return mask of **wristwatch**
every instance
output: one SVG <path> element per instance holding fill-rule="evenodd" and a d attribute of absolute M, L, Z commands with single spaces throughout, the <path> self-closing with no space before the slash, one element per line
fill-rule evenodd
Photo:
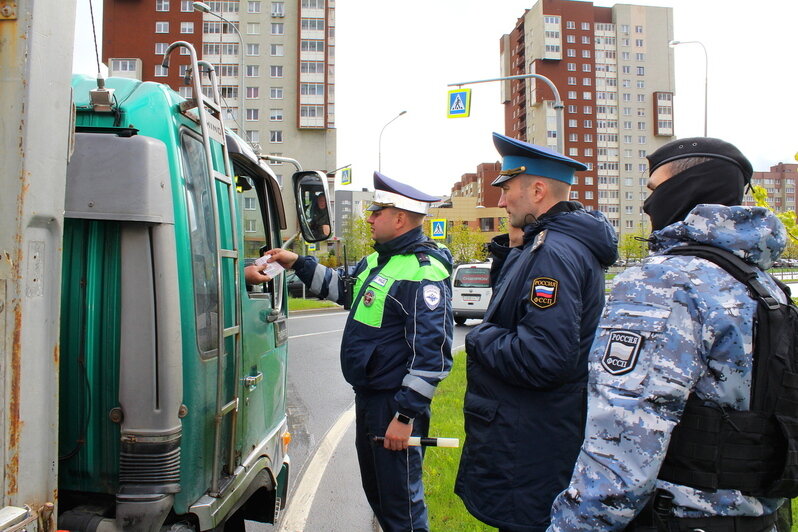
<path fill-rule="evenodd" d="M 399 412 L 396 412 L 394 418 L 399 421 L 399 422 L 407 425 L 411 425 L 415 419 Z"/>

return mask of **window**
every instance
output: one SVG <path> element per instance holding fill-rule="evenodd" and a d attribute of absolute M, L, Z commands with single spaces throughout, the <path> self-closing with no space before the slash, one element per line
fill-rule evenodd
<path fill-rule="evenodd" d="M 645 96 L 645 94 L 637 94 L 637 102 L 642 103 L 643 103 L 646 101 Z M 639 112 L 638 111 L 638 116 L 641 116 Z"/>
<path fill-rule="evenodd" d="M 578 149 L 576 148 L 569 148 L 569 156 L 574 156 L 572 157 L 578 156 Z"/>
<path fill-rule="evenodd" d="M 569 29 L 574 29 L 576 28 L 575 23 L 574 21 L 567 21 L 566 24 L 566 28 Z"/>
<path fill-rule="evenodd" d="M 591 64 L 587 63 L 586 63 L 582 65 L 582 71 L 585 72 L 591 72 L 592 68 L 591 69 Z"/>
<path fill-rule="evenodd" d="M 284 45 L 282 44 L 271 44 L 270 47 L 270 55 L 273 56 L 284 56 Z"/>
<path fill-rule="evenodd" d="M 590 176 L 586 176 L 584 180 L 585 182 L 584 184 L 588 186 L 592 186 L 594 183 L 594 178 Z M 585 152 L 585 156 L 592 156 L 592 149 L 586 149 Z"/>
<path fill-rule="evenodd" d="M 245 130 L 246 135 L 249 141 L 255 143 L 260 142 L 260 132 L 257 130 Z"/>
<path fill-rule="evenodd" d="M 639 136 L 638 139 L 638 143 L 641 144 L 646 144 L 646 136 Z"/>
<path fill-rule="evenodd" d="M 576 41 L 575 36 L 573 35 L 567 35 L 566 38 L 566 42 L 569 43 L 575 43 Z"/>
<path fill-rule="evenodd" d="M 568 91 L 567 96 L 568 99 L 575 99 L 577 98 L 577 94 L 576 91 Z"/>
<path fill-rule="evenodd" d="M 260 23 L 247 23 L 246 30 L 247 34 L 254 35 L 260 34 Z"/>
<path fill-rule="evenodd" d="M 576 50 L 570 48 L 566 50 L 567 54 L 567 57 L 576 57 Z"/>
<path fill-rule="evenodd" d="M 302 0 L 301 5 L 303 8 L 307 8 L 324 9 L 324 0 Z"/>
<path fill-rule="evenodd" d="M 590 44 L 590 37 L 588 36 L 582 36 L 581 42 L 583 43 L 581 44 Z"/>
<path fill-rule="evenodd" d="M 632 129 L 632 122 L 630 121 L 623 121 L 623 129 L 628 130 Z"/>
<path fill-rule="evenodd" d="M 569 119 L 568 124 L 569 127 L 578 127 L 578 121 L 575 119 Z"/>
<path fill-rule="evenodd" d="M 245 222 L 245 232 L 251 233 L 253 232 L 257 232 L 257 225 L 256 220 L 252 219 L 246 219 Z M 246 198 L 244 199 L 248 199 L 250 198 Z"/>
<path fill-rule="evenodd" d="M 244 210 L 257 210 L 257 198 L 251 197 L 244 197 Z"/>
<path fill-rule="evenodd" d="M 643 53 L 637 53 L 635 54 L 637 62 L 638 61 L 645 61 L 645 54 Z"/>
<path fill-rule="evenodd" d="M 544 16 L 544 23 L 549 24 L 554 24 L 559 25 L 560 23 L 560 17 L 558 16 Z"/>
<path fill-rule="evenodd" d="M 583 78 L 582 81 L 582 85 L 585 86 L 591 86 L 592 82 L 592 78 Z"/>
<path fill-rule="evenodd" d="M 592 128 L 592 120 L 584 120 L 583 124 L 585 129 L 586 128 L 588 129 Z"/>
<path fill-rule="evenodd" d="M 301 30 L 311 30 L 324 31 L 324 19 L 311 18 L 313 19 L 301 19 Z"/>
<path fill-rule="evenodd" d="M 272 121 L 283 121 L 283 110 L 281 109 L 271 109 L 270 111 L 269 120 Z"/>
<path fill-rule="evenodd" d="M 594 199 L 593 196 L 593 191 L 585 191 L 585 198 L 586 200 L 590 200 Z"/>
<path fill-rule="evenodd" d="M 183 34 L 193 34 L 194 32 L 194 23 L 192 22 L 181 22 L 180 25 L 180 33 Z"/>
<path fill-rule="evenodd" d="M 624 51 L 623 51 L 621 55 L 622 55 L 622 60 L 627 61 L 631 60 L 631 56 L 630 52 Z"/>
<path fill-rule="evenodd" d="M 283 66 L 281 65 L 271 65 L 270 68 L 270 77 L 273 78 L 282 78 L 283 76 Z"/>
<path fill-rule="evenodd" d="M 193 1 L 191 0 L 181 0 L 181 12 L 193 12 L 194 10 L 193 5 Z"/>
<path fill-rule="evenodd" d="M 645 80 L 637 80 L 636 85 L 638 89 L 644 89 L 645 87 Z"/>
<path fill-rule="evenodd" d="M 629 34 L 630 30 L 630 26 L 626 24 L 622 24 L 621 27 L 621 32 L 625 34 Z"/>
<path fill-rule="evenodd" d="M 582 57 L 585 58 L 590 58 L 591 56 L 591 52 L 589 49 L 586 49 L 582 50 Z"/>
<path fill-rule="evenodd" d="M 261 46 L 257 43 L 247 43 L 246 48 L 246 55 L 249 56 L 259 56 L 260 54 L 259 46 Z"/>
<path fill-rule="evenodd" d="M 238 99 L 238 86 L 224 85 L 219 87 L 220 94 L 223 98 L 230 99 Z"/>
<path fill-rule="evenodd" d="M 255 86 L 256 87 L 246 87 L 245 96 L 246 99 L 258 99 L 259 97 L 259 87 Z"/>
<path fill-rule="evenodd" d="M 317 73 L 321 74 L 324 73 L 325 62 L 305 61 L 300 62 L 300 73 Z"/>
<path fill-rule="evenodd" d="M 170 9 L 170 4 L 169 0 L 156 0 L 156 5 L 155 10 L 158 12 L 168 12 Z"/>
<path fill-rule="evenodd" d="M 156 22 L 155 25 L 155 33 L 168 33 L 169 31 L 169 22 Z"/>
<path fill-rule="evenodd" d="M 191 87 L 182 86 L 180 87 L 179 88 L 178 93 L 184 98 L 188 99 L 192 98 L 193 94 L 193 88 Z"/>
<path fill-rule="evenodd" d="M 570 71 L 576 71 L 576 64 L 574 63 L 567 63 L 567 70 Z"/>
<path fill-rule="evenodd" d="M 281 2 L 272 2 L 271 7 L 271 15 L 274 16 L 281 17 L 285 15 L 284 6 L 284 2 L 280 1 Z"/>
<path fill-rule="evenodd" d="M 576 133 L 573 133 L 569 134 L 569 141 L 572 142 L 577 142 L 578 140 L 578 134 Z"/>
<path fill-rule="evenodd" d="M 252 0 L 248 1 L 248 13 L 261 13 L 261 2 L 257 0 Z"/>
<path fill-rule="evenodd" d="M 273 143 L 282 143 L 283 141 L 282 131 L 280 130 L 271 130 L 270 133 L 270 142 Z"/>
<path fill-rule="evenodd" d="M 585 105 L 587 106 L 583 106 L 583 113 L 586 114 L 592 114 L 592 108 L 593 107 Z"/>
<path fill-rule="evenodd" d="M 136 72 L 136 60 L 132 59 L 113 59 L 111 68 L 113 72 Z"/>
<path fill-rule="evenodd" d="M 245 111 L 245 120 L 250 121 L 255 121 L 259 120 L 259 109 L 255 109 L 247 108 Z"/>
<path fill-rule="evenodd" d="M 581 25 L 581 29 L 587 31 L 591 30 L 590 29 L 590 24 L 587 22 L 582 22 Z"/>
<path fill-rule="evenodd" d="M 631 67 L 628 65 L 623 65 L 622 68 L 622 73 L 625 74 L 630 74 L 631 72 Z"/>
<path fill-rule="evenodd" d="M 237 77 L 239 73 L 239 68 L 237 64 L 222 64 L 217 67 L 217 73 L 219 77 Z"/>
<path fill-rule="evenodd" d="M 324 96 L 324 84 L 320 83 L 300 83 L 300 95 L 315 95 Z"/>
<path fill-rule="evenodd" d="M 593 135 L 591 134 L 584 134 L 584 142 L 591 143 L 593 142 Z"/>
<path fill-rule="evenodd" d="M 570 85 L 576 85 L 576 78 L 574 77 L 568 77 L 567 80 L 567 84 Z"/>
<path fill-rule="evenodd" d="M 270 99 L 283 99 L 283 88 L 281 87 L 271 87 L 270 90 Z"/>
<path fill-rule="evenodd" d="M 300 51 L 319 52 L 324 52 L 324 41 L 314 40 L 302 40 L 300 44 Z"/>
<path fill-rule="evenodd" d="M 638 33 L 643 33 L 643 27 L 642 25 L 638 25 L 636 26 L 635 27 L 635 32 Z"/>
<path fill-rule="evenodd" d="M 155 66 L 155 71 L 154 76 L 157 77 L 166 77 L 168 74 L 168 69 L 159 64 Z"/>
<path fill-rule="evenodd" d="M 259 66 L 257 65 L 246 65 L 245 70 L 246 68 L 245 73 L 246 77 L 259 77 Z"/>
<path fill-rule="evenodd" d="M 300 105 L 300 117 L 316 118 L 324 116 L 324 105 Z"/>
<path fill-rule="evenodd" d="M 592 98 L 592 93 L 587 91 L 582 93 L 582 99 L 587 100 L 591 100 Z"/>
<path fill-rule="evenodd" d="M 271 23 L 271 34 L 274 35 L 284 35 L 284 24 L 282 23 Z"/>
<path fill-rule="evenodd" d="M 637 67 L 636 68 L 638 77 L 639 76 L 641 76 L 645 75 L 645 67 L 643 66 L 639 66 Z"/>
<path fill-rule="evenodd" d="M 645 131 L 646 127 L 646 123 L 644 122 L 638 122 L 637 125 L 638 130 L 642 130 Z"/>
<path fill-rule="evenodd" d="M 159 55 L 163 55 L 168 47 L 168 43 L 156 43 L 155 46 L 155 53 Z"/>
<path fill-rule="evenodd" d="M 570 192 L 570 199 L 573 200 L 577 200 L 579 199 L 579 195 L 578 191 L 573 190 L 571 191 Z"/>
<path fill-rule="evenodd" d="M 636 39 L 635 42 L 635 46 L 638 47 L 642 47 L 644 46 L 644 42 L 643 39 Z"/>

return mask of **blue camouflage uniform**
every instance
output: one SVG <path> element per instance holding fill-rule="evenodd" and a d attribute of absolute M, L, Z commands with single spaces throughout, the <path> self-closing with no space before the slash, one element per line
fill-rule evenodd
<path fill-rule="evenodd" d="M 388 242 L 374 244 L 375 253 L 359 262 L 351 274 L 357 277 L 351 311 L 346 322 L 340 352 L 343 375 L 356 391 L 356 443 L 363 485 L 368 500 L 384 531 L 427 531 L 428 522 L 421 475 L 423 448 L 410 446 L 406 451 L 391 451 L 371 442 L 371 435 L 383 436 L 396 411 L 413 419 L 413 436 L 427 436 L 430 404 L 437 384 L 448 375 L 452 364 L 451 349 L 453 326 L 450 279 L 452 257 L 448 250 L 433 243 L 418 227 Z M 321 266 L 314 257 L 300 257 L 294 265 L 298 277 L 320 297 L 343 303 L 342 271 Z"/>
<path fill-rule="evenodd" d="M 673 514 L 677 517 L 735 516 L 761 516 L 775 512 L 784 500 L 748 497 L 735 490 L 704 491 L 657 480 L 673 428 L 679 422 L 688 396 L 694 391 L 699 398 L 735 410 L 748 410 L 752 375 L 753 321 L 757 304 L 747 293 L 746 287 L 710 261 L 690 256 L 667 256 L 668 250 L 681 245 L 696 243 L 720 247 L 763 269 L 770 267 L 784 249 L 787 235 L 780 221 L 767 208 L 699 204 L 684 219 L 651 234 L 650 248 L 655 252 L 641 266 L 630 268 L 617 277 L 603 315 L 590 356 L 588 423 L 584 441 L 569 487 L 558 496 L 552 508 L 551 531 L 582 531 L 621 530 L 642 510 L 658 487 L 673 494 Z M 784 294 L 766 274 L 760 274 L 760 279 L 777 300 L 784 302 Z"/>
<path fill-rule="evenodd" d="M 466 337 L 468 383 L 464 403 L 466 437 L 455 489 L 473 516 L 493 526 L 512 530 L 537 531 L 546 529 L 552 500 L 567 484 L 582 440 L 586 403 L 587 357 L 604 301 L 604 269 L 617 259 L 616 235 L 603 214 L 585 211 L 579 203 L 563 201 L 555 205 L 535 223 L 525 227 L 523 247 L 507 248 L 505 240 L 492 247 L 496 260 L 503 260 L 486 317 Z"/>

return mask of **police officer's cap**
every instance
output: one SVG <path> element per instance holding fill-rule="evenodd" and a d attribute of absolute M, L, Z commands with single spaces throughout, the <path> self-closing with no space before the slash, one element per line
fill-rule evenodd
<path fill-rule="evenodd" d="M 527 174 L 554 179 L 572 185 L 575 171 L 587 170 L 587 166 L 575 160 L 565 156 L 545 147 L 531 144 L 493 132 L 494 145 L 503 158 L 501 171 L 498 178 L 492 182 L 492 186 L 498 186 L 518 175 Z"/>
<path fill-rule="evenodd" d="M 741 170 L 746 184 L 750 182 L 753 172 L 752 166 L 748 159 L 743 155 L 737 147 L 721 139 L 705 137 L 692 137 L 673 141 L 661 147 L 646 157 L 649 162 L 649 174 L 653 173 L 658 167 L 675 160 L 691 157 L 705 157 L 724 160 L 733 164 Z"/>
<path fill-rule="evenodd" d="M 374 200 L 368 211 L 377 211 L 387 207 L 392 207 L 416 213 L 427 214 L 430 203 L 440 201 L 441 198 L 426 194 L 410 186 L 389 178 L 378 172 L 374 172 L 374 185 L 375 189 Z"/>

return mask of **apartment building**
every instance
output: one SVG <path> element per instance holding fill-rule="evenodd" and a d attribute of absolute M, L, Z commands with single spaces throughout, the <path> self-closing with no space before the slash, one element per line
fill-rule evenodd
<path fill-rule="evenodd" d="M 672 8 L 618 4 L 612 7 L 598 7 L 589 2 L 566 0 L 540 0 L 521 16 L 510 33 L 503 36 L 500 45 L 503 76 L 533 73 L 547 77 L 558 89 L 563 105 L 564 153 L 586 164 L 589 170 L 577 173 L 571 197 L 589 208 L 604 212 L 619 232 L 638 231 L 643 220 L 642 203 L 647 195 L 647 155 L 674 138 L 673 103 L 674 81 L 673 53 L 668 44 L 673 38 Z M 505 108 L 505 135 L 556 149 L 558 131 L 553 91 L 544 82 L 534 79 L 503 81 L 502 98 Z"/>
<path fill-rule="evenodd" d="M 754 172 L 752 179 L 752 185 L 763 187 L 767 192 L 767 198 L 768 202 L 775 212 L 796 211 L 796 179 L 798 179 L 798 164 L 791 164 L 779 163 L 770 167 L 770 171 L 760 171 Z M 753 197 L 749 194 L 745 194 L 744 205 L 754 205 Z"/>
<path fill-rule="evenodd" d="M 204 2 L 211 12 L 198 11 L 196 3 L 189 0 L 104 0 L 103 39 L 103 59 L 109 66 L 110 75 L 167 83 L 186 98 L 192 97 L 192 88 L 184 83 L 188 61 L 173 57 L 169 71 L 161 66 L 162 55 L 170 43 L 182 40 L 193 44 L 200 58 L 215 65 L 225 110 L 225 123 L 265 154 L 289 157 L 300 161 L 303 168 L 328 171 L 336 168 L 335 93 L 335 0 L 229 0 Z M 284 187 L 289 234 L 297 228 L 290 185 Z M 270 163 L 282 184 L 286 185 L 295 169 L 291 164 Z M 255 222 L 245 220 L 245 228 Z"/>

